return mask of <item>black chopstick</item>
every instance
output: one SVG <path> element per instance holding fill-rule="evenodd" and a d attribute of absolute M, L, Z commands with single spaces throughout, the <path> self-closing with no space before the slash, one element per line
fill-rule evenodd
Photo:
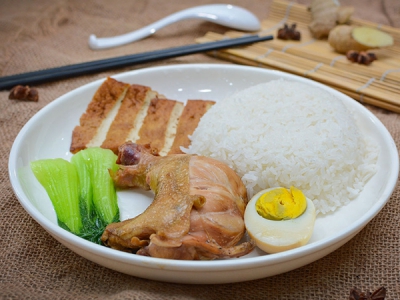
<path fill-rule="evenodd" d="M 7 76 L 0 78 L 0 90 L 9 89 L 17 85 L 32 85 L 44 83 L 56 80 L 64 79 L 106 70 L 123 67 L 170 58 L 221 49 L 246 45 L 263 41 L 272 40 L 273 36 L 246 35 L 244 37 L 220 40 L 220 41 L 189 45 L 130 55 L 123 56 L 64 66 Z"/>

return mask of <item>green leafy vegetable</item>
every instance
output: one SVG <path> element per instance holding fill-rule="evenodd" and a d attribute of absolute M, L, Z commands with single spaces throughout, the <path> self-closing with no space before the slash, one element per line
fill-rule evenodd
<path fill-rule="evenodd" d="M 118 167 L 116 163 L 117 156 L 110 150 L 99 148 L 88 148 L 79 152 L 72 157 L 70 162 L 63 159 L 51 159 L 39 160 L 31 163 L 31 167 L 35 175 L 38 180 L 46 190 L 52 202 L 56 212 L 59 225 L 64 228 L 81 237 L 96 243 L 101 244 L 101 236 L 106 226 L 111 223 L 119 221 L 119 211 L 115 186 L 109 174 L 109 170 L 117 171 Z"/>
<path fill-rule="evenodd" d="M 60 226 L 76 234 L 81 234 L 83 227 L 82 218 L 80 213 L 79 196 L 79 187 L 78 174 L 75 167 L 69 162 L 60 158 L 55 159 L 45 159 L 31 162 L 31 168 L 35 176 L 47 192 L 56 212 L 57 218 Z"/>
<path fill-rule="evenodd" d="M 93 200 L 93 204 L 99 218 L 105 223 L 111 223 L 119 212 L 115 187 L 108 170 L 116 171 L 118 168 L 116 161 L 117 157 L 111 150 L 99 148 L 89 148 L 79 152 L 74 156 L 81 155 L 87 169 L 87 173 L 83 168 L 79 168 L 78 171 L 83 173 L 79 175 L 80 178 L 89 174 L 92 187 Z"/>
<path fill-rule="evenodd" d="M 71 163 L 75 166 L 78 173 L 79 182 L 80 186 L 80 200 L 81 214 L 84 222 L 88 222 L 88 221 L 93 219 L 96 215 L 92 199 L 93 197 L 93 192 L 91 178 L 90 173 L 83 155 L 83 151 L 80 151 L 71 158 Z"/>

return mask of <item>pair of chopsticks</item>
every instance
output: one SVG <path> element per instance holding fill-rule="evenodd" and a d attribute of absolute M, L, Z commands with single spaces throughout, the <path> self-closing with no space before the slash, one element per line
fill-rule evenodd
<path fill-rule="evenodd" d="M 8 76 L 0 78 L 0 90 L 9 89 L 17 85 L 32 85 L 44 83 L 56 80 L 64 79 L 106 70 L 123 67 L 170 58 L 204 52 L 217 50 L 227 48 L 241 46 L 263 41 L 272 40 L 273 36 L 246 35 L 244 37 L 220 40 L 215 42 L 209 42 L 201 44 L 196 44 L 165 49 L 149 52 L 130 55 L 75 64 L 35 71 Z"/>

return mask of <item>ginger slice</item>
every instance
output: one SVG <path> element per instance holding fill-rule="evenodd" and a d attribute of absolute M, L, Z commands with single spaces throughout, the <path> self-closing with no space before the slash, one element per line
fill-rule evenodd
<path fill-rule="evenodd" d="M 380 30 L 364 26 L 339 25 L 334 28 L 329 34 L 328 41 L 331 46 L 339 53 L 346 53 L 351 50 L 358 51 L 364 51 L 377 48 L 381 48 L 393 45 L 393 38 L 388 34 Z"/>
<path fill-rule="evenodd" d="M 359 43 L 368 47 L 373 48 L 380 48 L 394 45 L 393 44 L 393 37 L 390 35 L 380 30 L 374 28 L 363 26 L 354 27 L 352 31 L 352 38 L 356 40 Z"/>

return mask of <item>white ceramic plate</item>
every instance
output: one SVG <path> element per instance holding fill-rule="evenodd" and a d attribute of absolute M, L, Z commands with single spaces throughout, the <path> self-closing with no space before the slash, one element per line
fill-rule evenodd
<path fill-rule="evenodd" d="M 169 98 L 184 101 L 189 98 L 218 100 L 247 87 L 278 78 L 299 81 L 328 90 L 342 100 L 355 114 L 362 131 L 370 136 L 380 145 L 379 166 L 377 174 L 370 180 L 361 195 L 346 206 L 329 215 L 317 218 L 315 231 L 309 243 L 305 246 L 278 254 L 267 255 L 257 249 L 248 255 L 235 259 L 211 261 L 180 261 L 145 257 L 113 250 L 84 240 L 62 229 L 57 225 L 55 212 L 47 195 L 35 178 L 29 167 L 31 161 L 46 158 L 60 158 L 70 159 L 69 149 L 72 131 L 96 90 L 103 80 L 96 81 L 65 94 L 42 109 L 25 125 L 17 137 L 11 151 L 9 161 L 9 175 L 14 190 L 21 204 L 34 219 L 58 241 L 85 258 L 108 268 L 139 277 L 168 282 L 206 284 L 246 281 L 275 275 L 295 269 L 317 260 L 330 253 L 351 239 L 379 212 L 388 200 L 396 185 L 399 168 L 397 149 L 392 138 L 387 130 L 377 118 L 356 101 L 332 89 L 312 81 L 285 73 L 246 66 L 225 65 L 195 64 L 151 68 L 119 74 L 112 77 L 125 82 L 148 85 Z M 132 216 L 144 210 L 151 200 L 150 194 L 125 191 L 118 194 L 123 218 Z M 134 196 L 140 205 L 127 213 Z"/>

